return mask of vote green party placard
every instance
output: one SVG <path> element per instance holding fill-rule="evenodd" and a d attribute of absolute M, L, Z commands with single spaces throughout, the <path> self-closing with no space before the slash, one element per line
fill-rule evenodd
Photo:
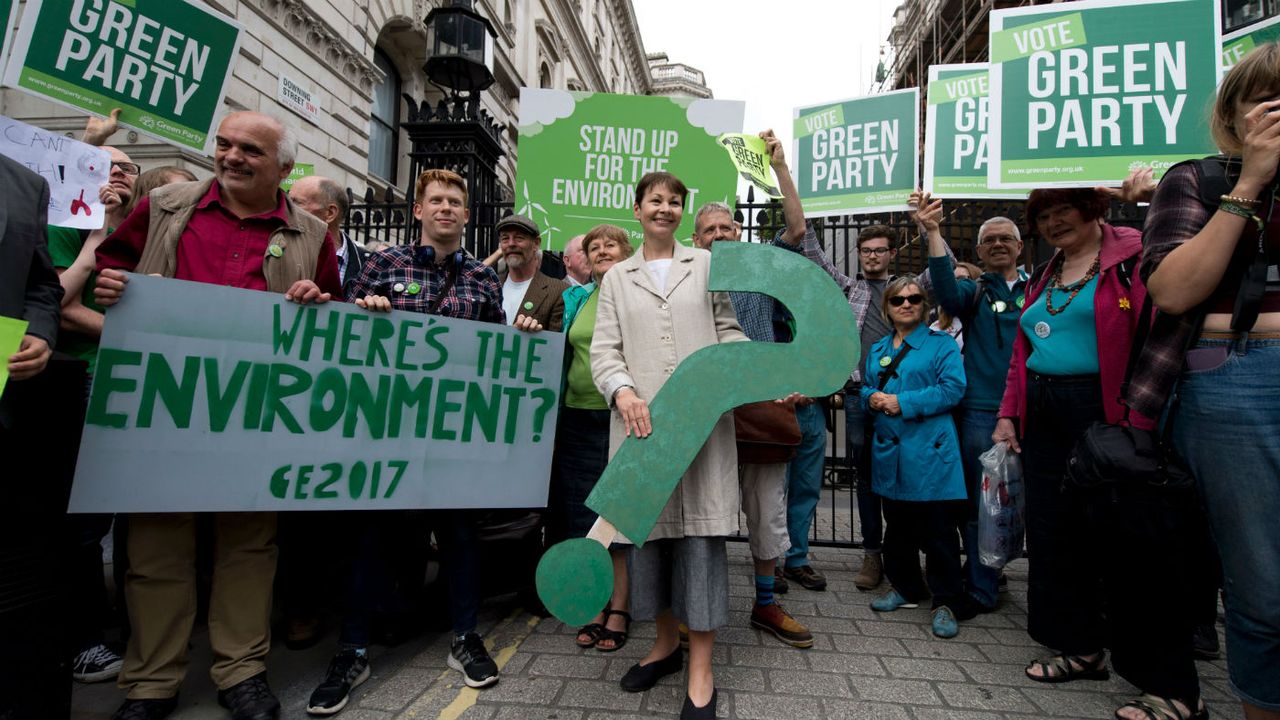
<path fill-rule="evenodd" d="M 1231 69 L 1236 63 L 1257 46 L 1280 39 L 1280 16 L 1276 16 L 1223 35 L 1222 42 L 1222 63 L 1224 72 Z"/>
<path fill-rule="evenodd" d="M 908 196 L 918 186 L 919 148 L 917 140 L 919 123 L 919 93 L 917 87 L 865 97 L 795 108 L 793 153 L 798 193 L 807 216 L 825 216 L 906 210 Z"/>
<path fill-rule="evenodd" d="M 924 176 L 923 188 L 936 197 L 947 199 L 999 199 L 1026 198 L 1024 190 L 1001 190 L 988 186 L 988 168 L 990 157 L 988 68 L 986 63 L 936 64 L 930 66 L 925 127 Z"/>
<path fill-rule="evenodd" d="M 16 17 L 18 4 L 18 0 L 0 0 L 0 20 L 5 23 L 2 29 L 0 29 L 0 67 L 3 67 L 4 62 L 8 55 L 12 30 Z"/>
<path fill-rule="evenodd" d="M 541 227 L 543 248 L 560 250 L 567 240 L 605 222 L 625 228 L 637 242 L 641 237 L 640 225 L 633 215 L 636 182 L 650 171 L 670 171 L 689 187 L 689 197 L 676 237 L 689 243 L 697 209 L 708 200 L 734 204 L 738 172 L 718 142 L 720 134 L 742 130 L 744 107 L 743 102 L 675 97 L 642 96 L 521 88 L 515 211 L 532 219 Z"/>
<path fill-rule="evenodd" d="M 303 306 L 286 301 L 282 295 L 132 274 L 124 299 L 107 312 L 70 503 L 71 512 L 136 512 L 531 507 L 545 507 L 561 380 L 564 334 L 547 332 L 528 334 L 503 325 L 404 312 L 374 313 L 340 302 Z"/>
<path fill-rule="evenodd" d="M 1075 187 L 1120 183 L 1134 166 L 1153 166 L 1157 178 L 1180 160 L 1216 153 L 1206 124 L 1219 73 L 1218 4 L 1209 0 L 1085 0 L 1077 2 L 997 10 L 990 14 L 991 159 L 988 184 L 1000 188 Z"/>
<path fill-rule="evenodd" d="M 296 181 L 305 177 L 314 176 L 316 171 L 313 163 L 295 163 L 293 168 L 288 176 L 281 182 L 280 186 L 286 193 L 290 191 Z"/>
<path fill-rule="evenodd" d="M 241 26 L 226 16 L 189 0 L 28 0 L 4 78 L 4 84 L 84 112 L 106 116 L 113 107 L 121 107 L 120 122 L 178 147 L 204 151 L 209 143 L 236 57 Z"/>

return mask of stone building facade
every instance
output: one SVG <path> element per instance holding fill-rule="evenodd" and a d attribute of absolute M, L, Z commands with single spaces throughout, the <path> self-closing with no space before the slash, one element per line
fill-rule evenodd
<path fill-rule="evenodd" d="M 331 177 L 360 194 L 368 186 L 381 191 L 390 186 L 400 193 L 409 185 L 408 139 L 399 125 L 409 116 L 405 97 L 437 103 L 444 93 L 428 83 L 423 69 L 426 59 L 426 15 L 444 0 L 195 0 L 236 19 L 245 29 L 225 102 L 228 110 L 250 109 L 272 113 L 293 124 L 301 142 L 298 162 L 314 164 L 316 173 Z M 509 189 L 514 179 L 520 86 L 642 94 L 650 93 L 652 79 L 631 0 L 474 0 L 474 9 L 490 21 L 498 33 L 494 43 L 494 85 L 483 93 L 482 106 L 505 130 L 498 178 Z M 84 116 L 9 88 L 0 92 L 0 113 L 51 130 L 79 135 Z M 211 159 L 167 145 L 137 131 L 123 130 L 110 139 L 145 167 L 175 163 L 201 174 L 211 169 Z M 317 100 L 320 112 L 312 119 L 292 112 L 278 100 L 282 77 Z"/>

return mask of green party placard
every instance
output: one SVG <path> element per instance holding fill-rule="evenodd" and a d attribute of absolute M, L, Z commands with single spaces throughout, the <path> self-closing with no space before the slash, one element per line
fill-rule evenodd
<path fill-rule="evenodd" d="M 771 198 L 781 198 L 782 194 L 771 166 L 766 141 L 759 136 L 742 133 L 727 133 L 720 136 L 719 141 L 729 154 L 730 159 L 738 170 L 742 178 L 751 183 Z"/>
<path fill-rule="evenodd" d="M 4 25 L 0 32 L 0 69 L 2 69 L 9 50 L 12 31 L 16 17 L 18 5 L 18 0 L 0 0 L 0 21 L 4 21 Z"/>
<path fill-rule="evenodd" d="M 121 108 L 120 122 L 164 141 L 190 150 L 205 151 L 210 141 L 237 55 L 241 26 L 221 13 L 187 0 L 28 0 L 3 81 L 7 85 L 84 112 L 106 116 L 115 107 Z"/>
<path fill-rule="evenodd" d="M 813 217 L 906 210 L 909 194 L 918 186 L 919 150 L 919 90 L 912 88 L 870 96 L 795 108 L 793 153 L 798 193 L 806 214 Z"/>
<path fill-rule="evenodd" d="M 567 240 L 605 222 L 625 228 L 637 242 L 641 237 L 640 225 L 633 215 L 636 182 L 650 171 L 667 171 L 677 176 L 690 190 L 677 238 L 689 243 L 696 211 L 706 201 L 735 202 L 738 172 L 717 139 L 726 132 L 741 132 L 745 107 L 742 102 L 674 97 L 642 96 L 521 88 L 519 142 L 514 211 L 531 218 L 540 226 L 544 249 L 560 250 Z"/>
<path fill-rule="evenodd" d="M 1083 0 L 1079 2 L 993 10 L 990 17 L 992 60 L 990 67 L 990 160 L 987 183 L 993 188 L 1084 187 L 1119 184 L 1136 165 L 1152 166 L 1156 177 L 1181 160 L 1215 153 L 1207 122 L 1220 68 L 1219 6 L 1210 0 Z"/>
<path fill-rule="evenodd" d="M 315 175 L 315 169 L 314 164 L 308 163 L 295 163 L 293 168 L 290 173 L 280 184 L 281 189 L 287 193 L 290 191 L 296 181 L 302 178 Z"/>
<path fill-rule="evenodd" d="M 1280 16 L 1276 16 L 1226 34 L 1222 37 L 1222 61 L 1224 73 L 1232 68 L 1236 63 L 1257 46 L 1280 39 Z"/>
<path fill-rule="evenodd" d="M 988 168 L 990 156 L 989 113 L 989 76 L 986 62 L 966 64 L 938 64 L 930 65 L 925 128 L 924 173 L 923 188 L 936 197 L 946 199 L 1013 199 L 1026 197 L 1026 191 L 994 189 L 988 185 Z"/>
<path fill-rule="evenodd" d="M 0 316 L 0 396 L 2 396 L 9 377 L 8 358 L 18 352 L 29 321 Z"/>
<path fill-rule="evenodd" d="M 503 325 L 405 312 L 373 313 L 341 301 L 299 306 L 278 294 L 130 274 L 127 294 L 107 312 L 69 506 L 70 512 L 146 512 L 529 507 L 545 506 L 561 381 L 564 334 L 525 333 Z"/>

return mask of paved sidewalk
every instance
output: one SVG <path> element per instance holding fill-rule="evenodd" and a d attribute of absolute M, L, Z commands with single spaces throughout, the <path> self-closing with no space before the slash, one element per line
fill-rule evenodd
<path fill-rule="evenodd" d="M 753 719 L 995 720 L 1001 718 L 1112 718 L 1114 709 L 1137 692 L 1114 674 L 1110 681 L 1045 685 L 1026 680 L 1021 669 L 1032 657 L 1047 654 L 1025 635 L 1025 561 L 1009 567 L 1010 586 L 998 611 L 962 624 L 958 638 L 940 641 L 930 634 L 927 608 L 878 615 L 867 607 L 872 595 L 855 590 L 851 580 L 862 554 L 851 550 L 816 550 L 814 565 L 829 577 L 829 590 L 813 593 L 797 586 L 781 598 L 785 607 L 814 631 L 815 647 L 796 651 L 749 627 L 748 616 L 754 593 L 746 543 L 730 543 L 732 626 L 718 635 L 715 656 L 716 683 L 720 690 L 719 717 Z M 485 691 L 468 690 L 445 664 L 448 637 L 430 635 L 395 648 L 371 648 L 373 675 L 338 717 L 348 720 L 396 720 L 421 717 L 454 720 L 629 720 L 633 718 L 677 717 L 684 694 L 682 677 L 668 677 L 647 694 L 628 694 L 619 689 L 617 679 L 646 651 L 655 631 L 651 623 L 636 623 L 628 646 L 612 655 L 575 647 L 573 631 L 554 619 L 539 619 L 507 605 L 486 606 L 483 629 L 502 668 L 502 681 Z M 284 719 L 305 719 L 305 700 L 323 673 L 333 646 L 331 640 L 303 653 L 276 647 L 270 661 L 272 683 L 285 706 Z M 207 639 L 196 638 L 191 670 L 175 720 L 210 720 L 228 717 L 214 702 L 208 675 Z M 1224 661 L 1198 663 L 1205 697 L 1215 718 L 1242 717 L 1227 688 Z M 105 720 L 120 701 L 121 693 L 109 684 L 76 688 L 76 720 Z"/>

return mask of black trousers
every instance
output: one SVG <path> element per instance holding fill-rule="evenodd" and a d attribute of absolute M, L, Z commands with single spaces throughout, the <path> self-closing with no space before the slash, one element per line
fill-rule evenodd
<path fill-rule="evenodd" d="M 909 602 L 919 602 L 932 594 L 932 607 L 948 606 L 959 620 L 974 616 L 972 605 L 964 589 L 961 569 L 959 527 L 966 515 L 966 501 L 906 501 L 883 498 L 883 511 L 886 523 L 882 553 L 885 573 L 895 589 Z M 927 577 L 922 579 L 919 556 L 922 551 L 927 559 Z"/>
<path fill-rule="evenodd" d="M 1092 422 L 1104 419 L 1098 376 L 1047 377 L 1029 373 L 1027 384 L 1027 429 L 1022 441 L 1029 559 L 1028 632 L 1035 641 L 1064 654 L 1087 655 L 1111 647 L 1111 664 L 1119 674 L 1144 692 L 1195 702 L 1200 693 L 1192 649 L 1194 587 L 1187 558 L 1202 536 L 1194 531 L 1197 506 L 1193 491 L 1175 493 L 1147 486 L 1118 483 L 1094 488 L 1078 488 L 1065 482 L 1065 469 L 1072 447 Z"/>

